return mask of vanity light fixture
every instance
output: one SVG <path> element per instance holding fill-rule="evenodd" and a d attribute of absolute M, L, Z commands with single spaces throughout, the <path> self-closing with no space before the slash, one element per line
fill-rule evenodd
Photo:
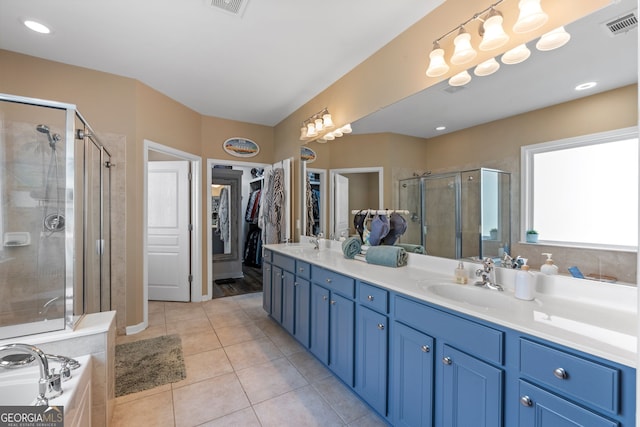
<path fill-rule="evenodd" d="M 488 51 L 503 47 L 511 38 L 503 28 L 503 14 L 495 8 L 506 0 L 498 0 L 492 4 L 433 41 L 433 48 L 429 56 L 429 64 L 426 71 L 427 77 L 438 77 L 446 74 L 450 68 L 445 59 L 445 51 L 440 45 L 440 41 L 458 32 L 454 40 L 454 51 L 449 62 L 454 65 L 462 65 L 471 61 L 478 55 L 473 46 L 471 35 L 465 30 L 472 21 L 480 21 L 478 32 L 482 38 L 478 46 L 479 50 Z M 548 22 L 549 16 L 542 9 L 540 0 L 519 0 L 519 16 L 512 28 L 513 33 L 526 33 L 539 29 Z M 535 47 L 544 52 L 561 47 L 569 41 L 570 36 L 562 26 L 541 36 Z M 524 43 L 502 54 L 501 63 L 512 65 L 520 63 L 528 59 L 531 53 Z M 474 70 L 474 74 L 478 76 L 487 76 L 496 72 L 501 67 L 494 57 L 477 65 Z M 450 78 L 448 84 L 459 86 L 469 83 L 471 77 L 467 71 L 463 71 Z"/>
<path fill-rule="evenodd" d="M 27 20 L 23 21 L 23 23 L 26 27 L 35 32 L 42 34 L 49 34 L 51 33 L 51 29 L 45 25 L 39 22 L 31 20 Z"/>
<path fill-rule="evenodd" d="M 313 115 L 304 121 L 301 126 L 299 139 L 305 143 L 313 141 L 324 143 L 352 132 L 350 123 L 336 129 L 332 118 L 326 107 L 323 110 Z"/>

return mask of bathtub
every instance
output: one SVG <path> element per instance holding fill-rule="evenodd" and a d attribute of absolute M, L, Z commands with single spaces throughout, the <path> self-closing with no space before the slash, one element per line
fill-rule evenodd
<path fill-rule="evenodd" d="M 82 427 L 91 425 L 91 378 L 92 370 L 91 355 L 74 358 L 82 365 L 78 368 L 71 371 L 73 377 L 67 381 L 62 382 L 63 393 L 57 397 L 49 399 L 49 406 L 62 406 L 64 410 L 64 427 Z M 0 369 L 0 405 L 17 406 L 29 406 L 34 405 L 38 392 L 38 382 L 40 375 L 40 367 L 36 364 L 27 367 L 12 369 Z M 49 368 L 59 372 L 60 364 L 54 361 L 49 361 Z"/>

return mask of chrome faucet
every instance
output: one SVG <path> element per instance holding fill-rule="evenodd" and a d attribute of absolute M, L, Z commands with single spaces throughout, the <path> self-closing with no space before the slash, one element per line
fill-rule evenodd
<path fill-rule="evenodd" d="M 323 233 L 318 233 L 318 235 L 316 236 L 311 236 L 311 238 L 309 240 L 310 243 L 314 245 L 314 249 L 319 251 L 320 239 L 324 238 L 323 237 Z"/>
<path fill-rule="evenodd" d="M 491 258 L 487 257 L 482 262 L 483 268 L 478 269 L 475 273 L 476 277 L 480 277 L 482 280 L 475 282 L 475 286 L 481 286 L 493 290 L 503 291 L 504 289 L 500 285 L 496 283 L 495 274 L 495 266 L 494 262 Z"/>
<path fill-rule="evenodd" d="M 36 406 L 48 405 L 48 400 L 62 394 L 61 382 L 59 374 L 54 374 L 49 371 L 49 367 L 46 355 L 37 347 L 26 344 L 15 343 L 5 345 L 0 347 L 0 352 L 4 352 L 12 350 L 17 350 L 21 353 L 25 353 L 33 357 L 29 359 L 38 361 L 40 369 L 39 390 L 36 400 Z M 11 361 L 0 365 L 3 367 L 12 367 Z M 21 363 L 15 365 L 21 365 Z"/>

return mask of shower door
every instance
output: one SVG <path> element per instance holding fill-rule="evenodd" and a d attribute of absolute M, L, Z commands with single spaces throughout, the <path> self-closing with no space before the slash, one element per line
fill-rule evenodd
<path fill-rule="evenodd" d="M 424 228 L 425 249 L 429 255 L 450 258 L 458 258 L 460 253 L 459 240 L 459 232 L 456 225 L 460 222 L 460 209 L 459 205 L 460 195 L 459 191 L 460 185 L 460 175 L 457 173 L 429 176 L 422 179 L 423 220 Z"/>
<path fill-rule="evenodd" d="M 405 232 L 400 238 L 400 243 L 411 244 L 424 245 L 423 234 L 422 210 L 420 193 L 421 191 L 421 179 L 416 177 L 399 181 L 399 209 L 410 211 L 407 220 L 407 228 Z"/>

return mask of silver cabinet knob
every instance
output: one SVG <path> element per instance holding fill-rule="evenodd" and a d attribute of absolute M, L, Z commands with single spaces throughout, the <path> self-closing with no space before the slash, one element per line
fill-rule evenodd
<path fill-rule="evenodd" d="M 328 297 L 325 295 L 323 295 L 322 299 L 323 297 L 323 301 L 327 301 Z"/>
<path fill-rule="evenodd" d="M 556 377 L 559 379 L 567 379 L 568 377 L 568 375 L 564 368 L 558 368 L 553 371 L 555 377 Z"/>
<path fill-rule="evenodd" d="M 332 279 L 328 278 L 326 280 L 327 283 L 332 283 Z"/>
<path fill-rule="evenodd" d="M 523 406 L 528 407 L 529 407 L 533 406 L 533 402 L 530 397 L 525 395 L 525 396 L 520 397 L 520 402 Z"/>
<path fill-rule="evenodd" d="M 265 267 L 266 271 L 270 271 L 271 270 L 270 267 L 266 267 L 266 269 Z"/>
<path fill-rule="evenodd" d="M 430 351 L 430 347 L 427 345 L 422 345 L 421 347 L 421 351 L 425 353 L 431 352 Z"/>
<path fill-rule="evenodd" d="M 298 286 L 298 282 L 294 282 L 294 286 Z"/>
<path fill-rule="evenodd" d="M 368 297 L 367 295 L 367 300 L 369 301 L 373 301 L 374 299 L 375 298 L 371 295 L 369 295 Z"/>
<path fill-rule="evenodd" d="M 330 304 L 331 303 L 333 305 L 337 304 L 336 303 L 336 301 L 335 300 L 331 300 Z"/>
<path fill-rule="evenodd" d="M 449 357 L 444 357 L 442 360 L 442 362 L 446 365 L 451 365 L 452 363 L 452 359 Z"/>
<path fill-rule="evenodd" d="M 298 272 L 304 272 L 304 268 L 302 267 L 301 266 L 298 270 L 300 271 Z"/>
<path fill-rule="evenodd" d="M 385 328 L 384 324 L 380 323 L 377 326 L 379 330 L 384 330 Z"/>

